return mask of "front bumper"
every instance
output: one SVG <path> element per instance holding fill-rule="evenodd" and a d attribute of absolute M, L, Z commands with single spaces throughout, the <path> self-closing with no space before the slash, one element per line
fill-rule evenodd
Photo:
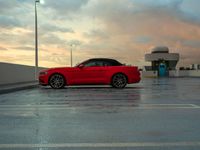
<path fill-rule="evenodd" d="M 48 77 L 45 75 L 40 75 L 39 78 L 39 84 L 44 86 L 47 85 L 48 85 Z"/>

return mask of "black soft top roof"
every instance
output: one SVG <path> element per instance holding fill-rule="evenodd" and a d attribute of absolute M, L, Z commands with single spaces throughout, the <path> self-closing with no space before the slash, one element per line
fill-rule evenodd
<path fill-rule="evenodd" d="M 96 61 L 105 61 L 113 63 L 117 65 L 122 65 L 120 62 L 114 59 L 108 58 L 93 58 L 89 59 L 89 62 L 91 60 Z"/>

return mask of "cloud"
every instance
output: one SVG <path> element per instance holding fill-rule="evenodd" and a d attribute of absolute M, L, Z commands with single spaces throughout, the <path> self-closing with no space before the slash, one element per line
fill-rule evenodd
<path fill-rule="evenodd" d="M 6 13 L 11 10 L 19 6 L 19 4 L 16 0 L 12 1 L 14 0 L 0 0 L 0 14 L 2 14 L 6 12 Z"/>
<path fill-rule="evenodd" d="M 40 56 L 40 61 L 53 62 L 57 64 L 59 66 L 64 65 L 64 63 L 66 67 L 67 61 L 67 56 L 65 55 L 61 55 L 54 52 L 55 53 L 49 54 L 51 53 L 45 53 L 45 55 Z"/>
<path fill-rule="evenodd" d="M 182 14 L 182 17 L 180 14 L 180 16 L 183 21 L 195 23 L 199 24 L 200 22 L 200 8 L 199 10 L 200 1 L 196 0 L 192 0 L 188 1 L 189 0 L 183 0 L 185 1 L 181 4 L 180 8 L 179 8 Z"/>
<path fill-rule="evenodd" d="M 76 46 L 81 46 L 79 45 L 83 44 L 83 42 L 79 40 L 73 39 L 74 40 L 70 40 L 66 43 L 68 43 L 68 45 L 73 46 L 71 45 Z"/>
<path fill-rule="evenodd" d="M 183 60 L 182 62 L 186 63 L 193 62 L 193 55 L 195 55 L 195 61 L 199 53 L 200 25 L 200 8 L 199 10 L 200 1 L 194 0 L 108 0 L 44 0 L 46 1 L 44 5 L 38 4 L 38 29 L 39 47 L 48 51 L 49 53 L 48 58 L 56 52 L 60 52 L 56 56 L 57 58 L 49 60 L 50 65 L 54 61 L 62 63 L 62 61 L 57 59 L 59 57 L 64 59 L 63 54 L 70 49 L 69 43 L 78 43 L 75 54 L 76 54 L 82 58 L 93 57 L 113 56 L 123 62 L 136 64 L 143 62 L 144 64 L 144 54 L 149 51 L 150 47 L 161 45 L 166 45 L 182 55 L 188 57 L 187 61 Z M 0 0 L 0 27 L 1 31 L 0 36 L 0 44 L 7 48 L 15 48 L 16 51 L 20 49 L 26 50 L 31 53 L 29 50 L 33 49 L 35 43 L 34 34 L 34 0 Z M 46 65 L 49 59 L 44 59 Z"/>
<path fill-rule="evenodd" d="M 1 50 L 5 51 L 3 50 L 9 50 L 7 48 L 0 46 L 0 50 Z"/>
<path fill-rule="evenodd" d="M 200 16 L 199 18 L 200 13 L 199 9 L 194 9 L 195 7 L 200 5 L 200 1 L 192 0 L 188 3 L 188 1 L 186 0 L 157 0 L 156 2 L 152 0 L 141 0 L 143 1 L 137 0 L 130 0 L 141 9 L 140 10 L 139 12 L 144 11 L 158 12 L 164 10 L 167 14 L 175 17 L 176 18 L 186 22 L 200 23 Z"/>
<path fill-rule="evenodd" d="M 49 34 L 45 34 L 41 37 L 40 38 L 39 44 L 40 43 L 44 45 L 66 45 L 67 43 L 67 41 L 61 38 L 55 34 L 51 33 L 47 33 Z"/>
<path fill-rule="evenodd" d="M 184 40 L 183 42 L 182 40 L 182 45 L 186 47 L 199 48 L 200 48 L 200 40 Z"/>
<path fill-rule="evenodd" d="M 138 36 L 140 37 L 136 37 L 134 40 L 134 42 L 144 44 L 148 43 L 152 41 L 152 38 L 147 36 Z"/>
<path fill-rule="evenodd" d="M 152 8 L 159 7 L 165 7 L 176 8 L 178 7 L 182 4 L 184 0 L 155 0 L 157 1 L 153 0 L 129 0 L 134 4 L 140 6 L 140 8 L 149 7 L 147 8 L 152 7 Z"/>
<path fill-rule="evenodd" d="M 24 50 L 35 50 L 35 47 L 29 46 L 19 46 L 17 47 L 12 47 L 13 49 Z"/>
<path fill-rule="evenodd" d="M 40 27 L 41 30 L 40 34 L 41 32 L 45 34 L 48 32 L 48 33 L 51 32 L 56 32 L 71 33 L 75 33 L 73 29 L 71 28 L 63 27 L 60 25 L 45 24 L 42 24 Z"/>
<path fill-rule="evenodd" d="M 109 36 L 106 32 L 99 29 L 94 29 L 96 30 L 91 30 L 90 32 L 86 32 L 85 31 L 84 36 L 91 38 L 105 39 L 108 39 L 109 37 Z"/>
<path fill-rule="evenodd" d="M 198 48 L 198 40 L 194 41 L 187 42 L 189 39 L 194 40 L 200 38 L 200 33 L 199 24 L 196 24 L 200 18 L 199 16 L 193 14 L 186 11 L 184 4 L 185 4 L 185 0 L 160 0 L 156 1 L 152 0 L 115 0 L 115 4 L 111 1 L 98 1 L 96 0 L 91 3 L 85 7 L 85 11 L 89 16 L 97 18 L 103 22 L 105 26 L 105 30 L 109 32 L 112 36 L 109 42 L 114 43 L 121 48 L 123 46 L 130 51 L 126 53 L 132 54 L 130 53 L 135 50 L 137 51 L 132 55 L 136 55 L 135 58 L 144 59 L 143 56 L 149 47 L 160 45 L 165 45 L 174 48 L 178 48 L 181 54 L 186 54 L 184 47 L 197 48 L 193 50 L 195 53 L 199 53 Z M 195 3 L 198 6 L 199 1 Z M 113 49 L 112 52 L 117 51 Z M 193 58 L 189 56 L 190 60 Z M 171 36 L 171 39 L 167 38 Z M 134 43 L 132 40 L 134 37 Z M 177 43 L 181 43 L 178 46 Z M 93 38 L 88 36 L 88 38 Z M 109 48 L 103 47 L 107 49 Z"/>
<path fill-rule="evenodd" d="M 0 15 L 0 28 L 11 28 L 20 26 L 22 24 L 18 21 L 20 20 L 18 20 L 14 17 Z"/>
<path fill-rule="evenodd" d="M 64 15 L 62 16 L 68 15 L 68 13 L 76 12 L 80 10 L 82 6 L 87 4 L 89 0 L 58 0 L 60 1 L 54 0 L 46 0 L 45 5 L 45 7 L 50 8 L 51 8 L 57 12 L 57 15 Z"/>
<path fill-rule="evenodd" d="M 189 49 L 187 48 L 182 49 L 184 50 L 184 53 L 181 53 L 180 58 L 179 66 L 189 66 L 191 64 L 200 64 L 200 55 L 199 51 L 195 50 L 197 49 L 191 48 Z"/>
<path fill-rule="evenodd" d="M 34 32 L 22 33 L 24 32 L 16 31 L 14 29 L 14 31 L 10 29 L 10 30 L 3 31 L 3 29 L 1 34 L 0 32 L 0 41 L 2 44 L 15 47 L 21 45 L 34 45 Z"/>

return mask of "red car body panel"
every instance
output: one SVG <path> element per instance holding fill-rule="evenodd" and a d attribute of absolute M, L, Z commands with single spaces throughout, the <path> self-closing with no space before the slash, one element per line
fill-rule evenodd
<path fill-rule="evenodd" d="M 54 68 L 46 70 L 41 71 L 39 76 L 39 80 L 40 84 L 45 85 L 49 85 L 49 80 L 52 75 L 56 74 L 60 74 L 64 77 L 66 86 L 67 85 L 80 85 L 87 84 L 85 85 L 94 84 L 111 84 L 112 80 L 112 77 L 116 74 L 120 73 L 125 75 L 127 78 L 127 82 L 128 84 L 132 83 L 136 83 L 140 81 L 140 72 L 139 72 L 137 67 L 131 66 L 125 66 L 118 62 L 114 60 L 110 59 L 91 59 L 82 63 L 76 67 L 72 67 Z M 112 67 L 111 65 L 101 65 L 97 66 L 93 64 L 93 66 L 88 66 L 84 64 L 89 64 L 94 62 L 98 62 L 99 61 L 102 63 L 112 63 Z"/>
<path fill-rule="evenodd" d="M 118 74 L 116 73 L 120 73 L 125 74 L 128 80 L 128 84 L 134 83 L 138 83 L 140 80 L 140 72 L 139 72 L 137 67 L 131 66 L 100 66 L 96 67 L 82 67 L 84 68 L 76 67 L 70 67 L 58 68 L 54 68 L 46 70 L 41 71 L 47 73 L 43 74 L 40 73 L 39 77 L 39 81 L 41 85 L 49 85 L 49 79 L 52 75 L 57 73 L 63 75 L 65 79 L 66 83 L 66 85 L 78 85 L 103 84 L 107 85 L 112 83 L 111 82 L 113 75 Z"/>

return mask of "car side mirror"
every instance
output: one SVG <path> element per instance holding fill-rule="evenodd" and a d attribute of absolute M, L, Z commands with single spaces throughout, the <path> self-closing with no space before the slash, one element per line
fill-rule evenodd
<path fill-rule="evenodd" d="M 84 68 L 84 64 L 81 64 L 77 67 L 81 69 Z"/>

